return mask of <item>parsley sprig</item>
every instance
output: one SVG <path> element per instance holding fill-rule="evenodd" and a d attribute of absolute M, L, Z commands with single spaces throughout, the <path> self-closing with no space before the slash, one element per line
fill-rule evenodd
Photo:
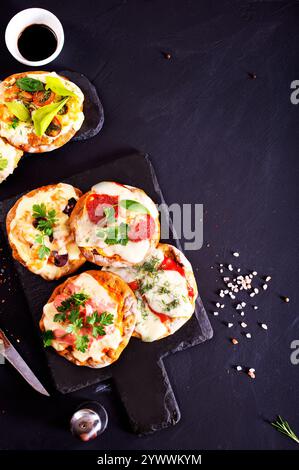
<path fill-rule="evenodd" d="M 9 126 L 10 128 L 15 129 L 16 129 L 19 124 L 19 119 L 16 117 L 15 116 L 12 120 L 11 124 Z"/>
<path fill-rule="evenodd" d="M 68 319 L 69 324 L 66 329 L 66 332 L 75 336 L 75 346 L 78 351 L 85 353 L 89 343 L 89 339 L 87 335 L 81 335 L 80 332 L 81 328 L 83 328 L 83 318 L 80 317 L 80 306 L 84 306 L 89 297 L 86 293 L 81 292 L 73 294 L 66 299 L 62 301 L 60 306 L 56 307 L 58 312 L 54 317 L 54 322 L 64 322 Z"/>
<path fill-rule="evenodd" d="M 89 340 L 89 339 L 87 335 L 78 335 L 76 338 L 75 343 L 76 349 L 81 352 L 83 353 L 86 352 L 87 346 L 88 348 Z"/>
<path fill-rule="evenodd" d="M 40 244 L 40 246 L 38 252 L 38 256 L 40 260 L 44 259 L 44 257 L 49 255 L 51 250 L 45 245 L 45 236 L 44 234 L 40 234 L 35 237 L 35 241 Z"/>
<path fill-rule="evenodd" d="M 35 240 L 40 246 L 38 253 L 39 259 L 43 259 L 50 254 L 50 250 L 45 244 L 45 236 L 51 237 L 53 234 L 53 228 L 56 222 L 56 211 L 53 209 L 47 211 L 46 205 L 43 203 L 39 204 L 34 204 L 32 208 L 33 209 L 32 216 L 37 222 L 36 228 L 42 233 L 36 235 Z"/>
<path fill-rule="evenodd" d="M 54 340 L 54 335 L 52 330 L 45 330 L 43 334 L 43 343 L 44 347 L 48 347 L 51 346 L 52 342 L 53 338 Z"/>
<path fill-rule="evenodd" d="M 151 277 L 155 277 L 158 273 L 158 270 L 159 266 L 161 263 L 160 259 L 157 257 L 153 256 L 142 264 L 137 267 L 137 271 L 140 273 L 145 273 Z"/>
<path fill-rule="evenodd" d="M 171 294 L 171 291 L 169 287 L 169 283 L 165 283 L 165 284 L 159 287 L 158 290 L 158 294 L 162 295 L 163 294 Z"/>
<path fill-rule="evenodd" d="M 95 337 L 100 336 L 104 336 L 106 333 L 104 327 L 109 325 L 113 323 L 113 315 L 107 312 L 103 312 L 102 314 L 98 314 L 97 310 L 94 313 L 87 318 L 87 322 L 91 325 L 92 325 L 92 336 Z"/>
<path fill-rule="evenodd" d="M 81 292 L 73 294 L 66 299 L 62 301 L 60 306 L 56 309 L 60 312 L 66 312 L 72 308 L 75 307 L 84 306 L 86 302 L 89 298 L 89 296 L 83 292 Z"/>
<path fill-rule="evenodd" d="M 144 294 L 153 288 L 154 286 L 154 284 L 147 282 L 142 282 L 139 287 L 139 291 L 142 296 Z"/>
<path fill-rule="evenodd" d="M 167 312 L 171 311 L 171 310 L 176 308 L 180 303 L 180 302 L 178 298 L 174 298 L 173 300 L 168 303 L 163 300 L 162 299 L 163 306 L 164 304 L 164 308 L 163 310 Z"/>
<path fill-rule="evenodd" d="M 82 335 L 81 331 L 84 326 L 92 327 L 92 337 L 103 336 L 106 334 L 104 327 L 113 323 L 113 315 L 107 312 L 104 312 L 100 314 L 96 311 L 86 318 L 86 324 L 84 318 L 80 316 L 80 306 L 84 307 L 86 302 L 89 298 L 89 296 L 83 292 L 70 295 L 67 299 L 63 300 L 57 308 L 58 313 L 54 317 L 54 322 L 68 322 L 68 326 L 66 328 L 66 333 L 71 334 L 75 336 L 75 346 L 78 351 L 85 353 L 89 343 L 88 335 Z"/>

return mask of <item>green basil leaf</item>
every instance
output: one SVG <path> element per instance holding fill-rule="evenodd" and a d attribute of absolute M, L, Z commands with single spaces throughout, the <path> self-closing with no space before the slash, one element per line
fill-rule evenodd
<path fill-rule="evenodd" d="M 122 222 L 119 226 L 107 227 L 106 231 L 107 235 L 108 236 L 104 239 L 105 243 L 109 245 L 120 244 L 125 246 L 128 242 L 128 225 Z"/>
<path fill-rule="evenodd" d="M 127 210 L 139 213 L 145 214 L 149 213 L 148 209 L 143 205 L 140 203 L 136 201 L 127 199 L 128 200 L 121 200 L 119 204 L 121 204 L 119 205 Z"/>
<path fill-rule="evenodd" d="M 16 85 L 21 89 L 25 91 L 31 92 L 40 91 L 44 89 L 44 84 L 39 80 L 32 78 L 28 77 L 24 77 L 16 80 Z"/>
<path fill-rule="evenodd" d="M 65 105 L 69 98 L 67 97 L 61 101 L 57 103 L 52 103 L 48 105 L 42 107 L 36 110 L 32 113 L 32 117 L 34 125 L 35 132 L 38 137 L 43 135 L 53 119 L 60 109 Z"/>
<path fill-rule="evenodd" d="M 5 170 L 7 168 L 8 164 L 8 160 L 4 158 L 0 157 L 0 171 Z"/>
<path fill-rule="evenodd" d="M 46 86 L 45 86 L 47 90 L 50 89 L 55 93 L 61 96 L 69 96 L 76 97 L 76 94 L 67 88 L 65 86 L 61 79 L 54 77 L 51 76 L 47 76 L 46 79 Z"/>
<path fill-rule="evenodd" d="M 29 111 L 24 104 L 21 103 L 16 101 L 11 101 L 13 102 L 7 102 L 5 103 L 10 112 L 15 116 L 21 121 L 25 122 L 29 120 L 30 118 L 30 113 Z"/>
<path fill-rule="evenodd" d="M 50 249 L 46 246 L 45 245 L 41 245 L 38 252 L 38 256 L 41 261 L 43 259 L 50 254 Z"/>
<path fill-rule="evenodd" d="M 128 226 L 127 224 L 122 222 L 120 225 L 115 225 L 106 227 L 99 229 L 96 233 L 97 237 L 101 238 L 107 245 L 112 245 L 116 244 L 127 245 L 128 241 Z"/>

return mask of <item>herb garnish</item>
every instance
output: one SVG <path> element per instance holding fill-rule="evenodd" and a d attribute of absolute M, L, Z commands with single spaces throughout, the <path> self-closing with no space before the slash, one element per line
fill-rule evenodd
<path fill-rule="evenodd" d="M 164 285 L 159 287 L 158 290 L 158 294 L 170 294 L 171 292 L 171 290 L 169 288 L 169 283 L 165 283 Z"/>
<path fill-rule="evenodd" d="M 43 334 L 43 343 L 44 347 L 48 347 L 51 346 L 52 340 L 54 339 L 54 335 L 52 330 L 45 330 Z"/>
<path fill-rule="evenodd" d="M 47 211 L 46 206 L 44 203 L 39 204 L 33 204 L 33 211 L 32 216 L 37 222 L 36 228 L 42 233 L 35 237 L 35 241 L 41 245 L 38 252 L 39 259 L 44 259 L 44 257 L 50 254 L 50 250 L 45 244 L 45 236 L 49 237 L 53 235 L 53 228 L 56 222 L 56 210 L 51 210 Z"/>
<path fill-rule="evenodd" d="M 76 349 L 81 352 L 83 353 L 86 352 L 87 346 L 88 348 L 89 340 L 89 339 L 87 335 L 78 335 L 76 338 L 75 343 Z"/>
<path fill-rule="evenodd" d="M 148 283 L 142 283 L 139 287 L 139 291 L 142 296 L 144 294 L 153 288 L 154 286 L 153 284 L 146 282 Z"/>
<path fill-rule="evenodd" d="M 103 326 L 107 326 L 113 323 L 113 315 L 107 312 L 103 312 L 100 316 L 96 310 L 94 313 L 87 318 L 87 322 L 91 325 L 92 325 L 92 336 L 97 337 L 98 335 L 103 336 L 107 333 L 105 331 Z"/>
<path fill-rule="evenodd" d="M 82 292 L 81 293 L 77 293 L 73 294 L 65 300 L 61 302 L 61 305 L 56 309 L 60 312 L 66 312 L 71 309 L 71 308 L 80 306 L 84 306 L 89 297 L 88 295 Z"/>
<path fill-rule="evenodd" d="M 142 272 L 146 273 L 150 275 L 156 275 L 158 272 L 158 268 L 160 264 L 160 262 L 159 258 L 155 257 L 152 257 L 147 261 L 137 267 L 138 272 Z"/>
<path fill-rule="evenodd" d="M 15 116 L 12 120 L 12 121 L 9 127 L 11 128 L 16 129 L 19 124 L 19 119 L 16 117 Z"/>
<path fill-rule="evenodd" d="M 99 229 L 96 234 L 99 238 L 103 238 L 106 244 L 110 245 L 119 244 L 123 245 L 127 245 L 128 241 L 128 225 L 125 223 L 121 222 L 120 225 L 115 225 L 102 228 Z M 111 213 L 110 212 L 109 217 L 111 217 Z"/>
<path fill-rule="evenodd" d="M 128 238 L 128 224 L 121 222 L 118 226 L 116 223 L 117 221 L 114 206 L 107 207 L 103 207 L 103 211 L 105 215 L 105 222 L 110 225 L 106 227 L 100 227 L 96 233 L 96 236 L 103 239 L 106 244 L 111 245 L 120 244 L 124 246 L 128 243 L 129 239 Z"/>
<path fill-rule="evenodd" d="M 104 213 L 106 218 L 107 223 L 114 223 L 115 221 L 115 210 L 113 206 L 109 207 L 104 207 L 103 210 Z"/>
<path fill-rule="evenodd" d="M 45 236 L 42 234 L 35 236 L 35 241 L 42 246 L 40 246 L 38 252 L 38 256 L 40 260 L 44 259 L 44 257 L 49 255 L 51 250 L 45 245 Z"/>
<path fill-rule="evenodd" d="M 61 305 L 57 307 L 58 313 L 54 317 L 54 322 L 63 322 L 68 321 L 68 325 L 65 332 L 75 335 L 75 345 L 76 349 L 84 353 L 88 347 L 89 339 L 87 335 L 81 335 L 80 331 L 84 326 L 84 317 L 80 317 L 80 306 L 84 306 L 89 297 L 86 293 L 80 292 L 69 296 L 68 298 L 61 302 Z M 85 325 L 87 324 L 92 327 L 92 337 L 103 336 L 106 334 L 104 327 L 113 323 L 113 315 L 107 312 L 100 314 L 96 311 L 91 316 L 87 316 Z"/>
<path fill-rule="evenodd" d="M 73 294 L 65 300 L 61 302 L 61 305 L 57 307 L 59 313 L 54 316 L 54 322 L 62 322 L 66 321 L 68 312 L 69 313 L 68 320 L 70 323 L 66 329 L 67 333 L 77 334 L 79 330 L 83 327 L 83 319 L 79 317 L 80 310 L 79 309 L 80 306 L 84 306 L 89 296 L 83 293 L 76 293 L 78 294 Z"/>
<path fill-rule="evenodd" d="M 299 439 L 298 437 L 290 427 L 287 421 L 285 420 L 280 416 L 278 416 L 277 420 L 271 423 L 271 425 L 275 427 L 278 431 L 282 433 L 299 444 Z"/>
<path fill-rule="evenodd" d="M 16 80 L 16 85 L 22 90 L 30 92 L 40 91 L 44 89 L 44 84 L 39 80 L 33 78 L 27 77 L 23 77 Z"/>
<path fill-rule="evenodd" d="M 38 221 L 37 227 L 40 231 L 44 232 L 45 235 L 51 236 L 53 233 L 53 226 L 55 225 L 56 219 L 56 213 L 55 209 L 47 211 L 46 206 L 44 203 L 39 204 L 41 205 L 35 204 L 33 206 L 33 212 L 32 217 Z"/>
<path fill-rule="evenodd" d="M 121 200 L 119 204 L 122 207 L 127 210 L 138 213 L 144 214 L 148 214 L 149 212 L 147 208 L 145 206 L 138 202 L 133 200 L 128 200 Z"/>
<path fill-rule="evenodd" d="M 179 299 L 176 298 L 171 301 L 172 302 L 166 303 L 166 302 L 162 300 L 162 302 L 165 308 L 164 307 L 164 311 L 170 312 L 168 311 L 170 311 L 178 306 L 180 302 L 179 303 Z"/>

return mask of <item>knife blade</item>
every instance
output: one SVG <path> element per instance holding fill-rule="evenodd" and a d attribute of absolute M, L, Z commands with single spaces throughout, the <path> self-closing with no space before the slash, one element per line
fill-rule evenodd
<path fill-rule="evenodd" d="M 3 348 L 0 349 L 1 353 L 13 366 L 20 374 L 35 390 L 44 395 L 50 396 L 46 389 L 43 386 L 29 367 L 17 351 L 5 335 L 3 331 L 0 328 L 0 346 L 3 345 Z"/>

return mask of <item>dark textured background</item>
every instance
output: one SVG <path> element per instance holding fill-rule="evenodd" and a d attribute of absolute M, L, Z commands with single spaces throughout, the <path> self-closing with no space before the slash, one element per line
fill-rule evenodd
<path fill-rule="evenodd" d="M 168 358 L 166 366 L 182 412 L 181 422 L 172 428 L 148 437 L 138 438 L 129 432 L 126 417 L 113 386 L 105 392 L 81 391 L 67 397 L 57 395 L 49 399 L 39 396 L 25 384 L 9 365 L 0 366 L 0 448 L 5 449 L 75 448 L 106 449 L 238 449 L 243 448 L 294 449 L 296 445 L 277 433 L 267 422 L 279 413 L 286 417 L 299 433 L 298 387 L 299 383 L 299 367 L 290 364 L 290 342 L 299 338 L 297 297 L 298 283 L 298 123 L 299 107 L 290 104 L 290 82 L 299 78 L 299 6 L 298 2 L 260 1 L 106 1 L 51 2 L 8 1 L 1 9 L 1 72 L 3 77 L 25 69 L 7 53 L 4 41 L 4 29 L 10 17 L 23 7 L 36 6 L 48 8 L 58 15 L 65 27 L 66 41 L 62 54 L 48 69 L 73 69 L 83 72 L 96 84 L 105 108 L 106 121 L 102 133 L 86 143 L 72 143 L 50 154 L 26 157 L 15 174 L 0 189 L 1 199 L 96 165 L 104 158 L 135 148 L 150 153 L 167 202 L 204 203 L 204 244 L 201 250 L 188 254 L 195 268 L 201 294 L 207 309 L 212 310 L 220 283 L 216 263 L 233 261 L 231 250 L 240 251 L 239 265 L 272 276 L 271 290 L 260 297 L 258 312 L 249 311 L 245 318 L 254 337 L 246 342 L 237 328 L 232 332 L 240 338 L 239 348 L 233 348 L 228 340 L 231 331 L 221 322 L 232 319 L 233 309 L 225 308 L 218 317 L 211 317 L 215 333 L 212 341 Z M 50 390 L 48 372 L 38 350 L 38 342 L 15 278 L 13 274 L 2 290 L 0 325 L 22 341 L 16 347 Z M 110 420 L 108 429 L 102 438 L 87 445 L 79 444 L 67 431 L 68 414 L 85 398 L 98 398 L 107 408 Z M 256 380 L 252 381 L 244 374 L 237 374 L 231 367 L 237 363 L 256 368 Z M 264 321 L 270 327 L 266 333 L 257 326 L 257 321 Z M 279 295 L 288 295 L 292 302 L 284 304 Z M 172 60 L 165 60 L 162 51 L 171 52 Z M 248 72 L 257 74 L 256 81 L 248 78 Z"/>

